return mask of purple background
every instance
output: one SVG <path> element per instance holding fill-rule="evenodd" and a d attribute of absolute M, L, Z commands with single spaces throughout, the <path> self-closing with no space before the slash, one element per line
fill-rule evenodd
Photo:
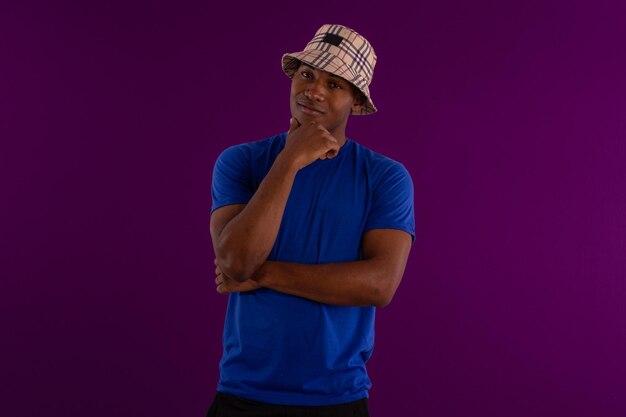
<path fill-rule="evenodd" d="M 88 2 L 0 5 L 0 180 L 1 184 L 0 377 L 0 414 L 4 416 L 203 416 L 215 391 L 225 299 L 214 292 L 209 232 L 210 178 L 215 157 L 228 145 L 263 138 L 287 129 L 289 81 L 280 71 L 280 55 L 302 49 L 322 23 L 344 23 L 368 37 L 380 57 L 371 89 L 379 114 L 349 120 L 348 136 L 404 163 L 413 176 L 416 194 L 417 237 L 402 284 L 391 305 L 378 311 L 376 350 L 368 367 L 374 384 L 370 401 L 373 416 L 626 416 L 626 60 L 625 2 L 578 1 L 480 2 L 447 1 L 367 4 L 281 2 L 251 6 L 240 2 Z"/>

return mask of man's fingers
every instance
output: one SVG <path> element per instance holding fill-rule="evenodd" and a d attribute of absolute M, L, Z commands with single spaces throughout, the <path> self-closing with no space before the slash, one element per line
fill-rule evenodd
<path fill-rule="evenodd" d="M 338 154 L 340 147 L 338 143 L 334 137 L 324 129 L 324 130 L 327 134 L 325 135 L 327 139 L 327 143 L 328 149 L 325 153 L 325 154 L 320 157 L 320 159 L 330 159 L 334 158 Z"/>
<path fill-rule="evenodd" d="M 216 291 L 221 294 L 224 294 L 229 292 L 228 287 L 226 280 L 226 279 L 222 273 L 221 273 L 216 276 L 215 281 L 216 287 Z"/>
<path fill-rule="evenodd" d="M 293 118 L 290 118 L 290 126 L 288 132 L 289 135 L 293 130 L 297 129 L 300 125 L 301 125 L 295 117 L 291 117 Z"/>

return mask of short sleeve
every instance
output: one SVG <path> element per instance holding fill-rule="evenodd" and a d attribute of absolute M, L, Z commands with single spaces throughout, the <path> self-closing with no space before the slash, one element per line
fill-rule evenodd
<path fill-rule="evenodd" d="M 415 241 L 414 197 L 413 183 L 409 173 L 402 164 L 394 162 L 383 169 L 374 183 L 371 208 L 365 224 L 365 230 L 380 229 L 396 229 L 406 231 L 412 236 L 412 240 Z"/>
<path fill-rule="evenodd" d="M 235 146 L 227 149 L 221 153 L 216 162 L 214 167 L 212 181 L 212 204 L 211 213 L 217 209 L 224 206 L 234 204 L 246 204 L 251 198 L 254 193 L 249 152 L 240 146 Z"/>

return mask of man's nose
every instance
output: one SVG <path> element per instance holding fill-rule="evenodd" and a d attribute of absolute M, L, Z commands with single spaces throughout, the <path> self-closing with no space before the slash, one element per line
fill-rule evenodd
<path fill-rule="evenodd" d="M 318 101 L 323 101 L 326 94 L 326 90 L 324 84 L 321 80 L 314 80 L 308 85 L 305 91 L 306 96 L 310 99 Z"/>

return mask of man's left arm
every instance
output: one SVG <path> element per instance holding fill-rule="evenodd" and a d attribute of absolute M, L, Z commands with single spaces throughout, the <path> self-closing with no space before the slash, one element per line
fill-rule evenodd
<path fill-rule="evenodd" d="M 405 231 L 393 229 L 373 229 L 363 235 L 361 248 L 362 260 L 350 262 L 312 264 L 266 261 L 247 282 L 239 283 L 223 275 L 217 265 L 216 276 L 217 292 L 226 293 L 240 291 L 248 291 L 264 287 L 280 292 L 327 304 L 350 306 L 384 306 L 390 303 L 404 273 L 412 241 L 411 235 Z"/>

